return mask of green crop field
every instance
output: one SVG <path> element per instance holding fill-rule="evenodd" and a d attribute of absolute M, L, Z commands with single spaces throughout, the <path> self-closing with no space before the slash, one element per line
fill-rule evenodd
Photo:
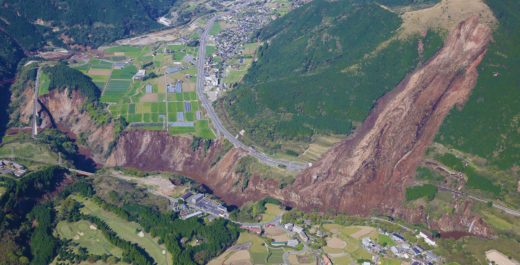
<path fill-rule="evenodd" d="M 111 69 L 112 67 L 112 63 L 107 62 L 103 61 L 98 61 L 90 66 L 92 67 L 90 68 L 95 69 Z"/>
<path fill-rule="evenodd" d="M 168 130 L 169 134 L 172 135 L 188 134 L 195 133 L 196 131 L 195 127 L 170 127 Z"/>
<path fill-rule="evenodd" d="M 130 79 L 134 76 L 137 71 L 137 68 L 133 65 L 128 65 L 120 69 L 115 69 L 112 71 L 111 78 L 114 79 Z"/>
<path fill-rule="evenodd" d="M 424 184 L 424 185 L 412 187 L 410 188 L 406 188 L 406 191 L 405 196 L 407 201 L 415 200 L 424 197 L 429 201 L 430 201 L 434 199 L 437 192 L 437 188 L 435 185 L 429 184 Z"/>
<path fill-rule="evenodd" d="M 121 99 L 127 92 L 131 83 L 131 81 L 127 80 L 110 80 L 108 84 L 108 86 L 101 98 L 101 101 L 106 102 L 119 102 Z"/>
<path fill-rule="evenodd" d="M 114 214 L 105 211 L 92 201 L 83 199 L 78 197 L 73 197 L 86 206 L 80 210 L 85 214 L 91 214 L 101 219 L 109 225 L 111 229 L 117 233 L 120 238 L 137 244 L 146 250 L 149 255 L 159 264 L 166 264 L 166 256 L 163 252 L 163 247 L 159 246 L 156 240 L 152 239 L 149 234 L 145 233 L 143 237 L 139 236 L 137 231 L 142 231 L 141 225 L 124 220 Z M 168 255 L 168 259 L 171 260 L 171 256 L 167 251 Z"/>
<path fill-rule="evenodd" d="M 141 47 L 129 46 L 118 46 L 116 47 L 109 48 L 103 51 L 106 52 L 124 52 L 126 56 L 136 57 L 140 55 L 143 49 Z"/>
<path fill-rule="evenodd" d="M 209 124 L 208 120 L 200 120 L 195 122 L 195 128 L 198 136 L 203 138 L 210 139 L 216 139 L 215 135 L 213 133 L 209 128 Z"/>
<path fill-rule="evenodd" d="M 73 240 L 73 242 L 78 243 L 80 247 L 86 248 L 88 252 L 96 255 L 111 254 L 117 257 L 122 258 L 122 250 L 107 241 L 102 232 L 92 227 L 90 222 L 84 220 L 80 220 L 80 221 L 72 223 L 62 221 L 57 224 L 56 230 L 61 239 L 66 239 Z"/>

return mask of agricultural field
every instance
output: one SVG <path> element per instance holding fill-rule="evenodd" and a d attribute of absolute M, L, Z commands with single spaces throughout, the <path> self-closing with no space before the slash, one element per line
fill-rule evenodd
<path fill-rule="evenodd" d="M 325 253 L 329 256 L 334 264 L 349 264 L 360 259 L 371 259 L 372 255 L 361 247 L 361 239 L 365 237 L 369 237 L 374 240 L 378 240 L 378 233 L 375 228 L 367 226 L 344 226 L 336 224 L 324 224 L 323 228 L 329 235 L 326 239 L 326 245 L 323 249 Z"/>
<path fill-rule="evenodd" d="M 80 210 L 85 214 L 89 214 L 98 217 L 108 224 L 113 231 L 117 233 L 121 238 L 137 244 L 143 248 L 158 264 L 168 264 L 166 259 L 171 260 L 171 255 L 166 250 L 165 246 L 159 245 L 156 238 L 152 238 L 150 234 L 143 232 L 141 227 L 138 223 L 129 222 L 119 217 L 112 213 L 105 211 L 92 201 L 75 196 L 74 199 L 86 206 Z"/>
<path fill-rule="evenodd" d="M 197 56 L 198 48 L 179 44 L 172 44 L 160 48 L 148 46 L 143 47 L 125 46 L 112 47 L 104 50 L 104 58 L 91 59 L 88 63 L 74 67 L 89 76 L 102 92 L 100 100 L 109 105 L 108 109 L 114 117 L 123 117 L 133 126 L 145 129 L 162 129 L 165 121 L 176 123 L 169 127 L 169 133 L 173 135 L 191 135 L 205 138 L 214 139 L 215 137 L 209 126 L 209 122 L 202 112 L 198 114 L 201 108 L 195 89 L 196 69 L 190 61 L 182 61 L 186 55 Z M 145 70 L 145 77 L 141 80 L 133 80 L 134 76 L 140 69 Z M 167 75 L 167 70 L 177 68 Z"/>
<path fill-rule="evenodd" d="M 227 250 L 218 257 L 207 263 L 210 265 L 235 264 L 283 264 L 283 254 L 286 250 L 283 248 L 278 248 L 266 247 L 264 239 L 258 235 L 247 232 L 242 232 L 235 245 Z"/>

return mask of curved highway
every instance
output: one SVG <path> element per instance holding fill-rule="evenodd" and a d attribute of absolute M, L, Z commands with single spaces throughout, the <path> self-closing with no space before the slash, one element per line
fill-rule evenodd
<path fill-rule="evenodd" d="M 200 38 L 200 44 L 197 62 L 197 73 L 196 90 L 203 106 L 211 120 L 217 132 L 222 134 L 226 138 L 236 147 L 238 147 L 248 151 L 250 155 L 256 158 L 261 162 L 270 166 L 282 165 L 291 170 L 302 170 L 308 167 L 308 164 L 279 160 L 257 151 L 252 148 L 245 145 L 236 138 L 223 126 L 212 105 L 206 96 L 203 90 L 205 73 L 204 67 L 206 55 L 206 44 L 208 35 L 215 21 L 218 17 L 218 15 L 209 20 Z"/>

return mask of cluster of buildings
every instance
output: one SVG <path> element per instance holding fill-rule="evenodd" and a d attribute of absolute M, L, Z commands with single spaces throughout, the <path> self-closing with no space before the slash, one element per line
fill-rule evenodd
<path fill-rule="evenodd" d="M 214 216 L 218 216 L 228 218 L 229 215 L 227 211 L 227 208 L 218 202 L 209 198 L 205 194 L 188 192 L 180 197 L 180 199 L 187 203 L 181 204 L 175 209 L 179 211 L 182 219 L 186 219 L 206 213 Z"/>
<path fill-rule="evenodd" d="M 3 174 L 12 173 L 16 176 L 19 177 L 25 174 L 28 171 L 26 171 L 24 166 L 15 162 L 14 162 L 7 160 L 4 159 L 0 160 L 0 174 Z"/>
<path fill-rule="evenodd" d="M 288 224 L 284 224 L 284 227 L 287 231 L 292 232 L 293 232 L 298 235 L 302 242 L 306 243 L 309 241 L 309 237 L 306 234 L 303 227 L 296 225 L 295 225 L 291 223 L 286 223 Z"/>
<path fill-rule="evenodd" d="M 372 257 L 372 261 L 377 264 L 379 260 L 379 255 L 386 256 L 384 255 L 390 254 L 398 258 L 409 260 L 411 260 L 411 264 L 418 265 L 435 264 L 442 259 L 434 254 L 433 252 L 426 250 L 419 245 L 412 246 L 410 243 L 408 243 L 405 237 L 398 233 L 389 233 L 384 230 L 380 230 L 381 233 L 386 235 L 390 237 L 397 245 L 393 246 L 382 246 L 373 241 L 368 237 L 362 238 L 361 243 L 362 247 L 369 252 L 375 254 L 379 254 Z M 421 233 L 417 237 L 422 237 L 427 235 L 426 233 L 421 231 Z M 429 240 L 434 241 L 430 238 Z"/>

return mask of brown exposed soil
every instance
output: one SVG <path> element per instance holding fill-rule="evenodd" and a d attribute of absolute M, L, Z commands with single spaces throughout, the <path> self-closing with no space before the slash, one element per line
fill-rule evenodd
<path fill-rule="evenodd" d="M 366 120 L 354 135 L 338 143 L 311 167 L 300 173 L 292 186 L 279 190 L 277 180 L 256 175 L 250 177 L 248 186 L 244 189 L 237 184 L 242 176 L 234 171 L 239 159 L 247 154 L 244 150 L 233 148 L 216 163 L 222 147 L 221 140 L 213 141 L 206 152 L 201 145 L 195 152 L 191 148 L 192 138 L 169 135 L 166 131 L 129 130 L 122 133 L 109 158 L 105 160 L 103 156 L 113 138 L 113 128 L 111 124 L 97 127 L 87 114 L 80 111 L 85 98 L 76 91 L 52 92 L 39 98 L 42 127 L 56 126 L 76 138 L 82 131 L 88 137 L 86 145 L 94 160 L 107 166 L 125 166 L 147 171 L 168 171 L 180 173 L 208 186 L 215 194 L 229 204 L 240 206 L 249 201 L 270 197 L 276 198 L 291 206 L 305 210 L 318 209 L 325 212 L 329 209 L 356 215 L 369 215 L 374 210 L 387 213 L 413 222 L 424 221 L 422 209 L 411 210 L 400 207 L 404 200 L 404 192 L 443 120 L 455 104 L 465 102 L 475 84 L 478 75 L 476 68 L 486 51 L 487 44 L 491 39 L 491 30 L 473 17 L 463 22 L 451 32 L 443 48 L 435 56 L 408 76 L 393 90 L 377 101 L 376 105 Z M 472 234 L 490 235 L 490 229 L 480 218 L 467 214 L 442 218 L 431 226 L 438 226 L 440 231 L 462 231 L 473 223 Z M 20 117 L 21 122 L 29 123 L 32 113 L 31 91 L 26 90 Z"/>
<path fill-rule="evenodd" d="M 93 159 L 99 165 L 104 164 L 105 160 L 104 155 L 108 149 L 109 144 L 113 139 L 113 125 L 109 123 L 101 126 L 97 126 L 95 121 L 90 118 L 88 113 L 81 110 L 86 98 L 76 90 L 69 91 L 67 90 L 60 92 L 54 90 L 49 93 L 39 97 L 38 113 L 42 120 L 40 128 L 50 128 L 54 127 L 59 129 L 68 135 L 71 139 L 77 139 L 82 132 L 87 136 L 85 145 L 79 145 L 79 149 L 80 153 Z M 32 98 L 34 93 L 32 89 L 26 89 L 22 95 L 23 100 L 21 103 L 20 117 L 19 118 L 22 123 L 29 124 L 32 118 L 33 103 Z"/>
<path fill-rule="evenodd" d="M 491 30 L 473 17 L 462 23 L 452 31 L 441 51 L 434 57 L 405 78 L 399 86 L 379 100 L 371 113 L 356 134 L 338 143 L 310 168 L 302 172 L 291 187 L 280 190 L 276 180 L 255 175 L 249 179 L 249 185 L 244 190 L 232 184 L 241 177 L 233 172 L 237 162 L 246 152 L 233 148 L 217 164 L 212 166 L 221 147 L 220 141 L 213 142 L 206 155 L 200 147 L 195 153 L 189 148 L 192 139 L 172 136 L 163 131 L 147 131 L 133 130 L 124 133 L 107 162 L 108 166 L 129 166 L 144 170 L 164 170 L 182 173 L 206 185 L 229 204 L 240 206 L 246 202 L 264 197 L 272 197 L 304 210 L 318 209 L 324 211 L 329 209 L 359 215 L 369 215 L 373 209 L 415 222 L 424 221 L 422 209 L 411 210 L 401 207 L 404 200 L 403 194 L 444 118 L 455 104 L 465 102 L 475 84 L 478 75 L 476 68 L 486 51 L 487 45 L 491 38 Z M 451 221 L 467 227 L 471 222 L 469 216 Z M 454 231 L 453 228 L 439 231 Z"/>
<path fill-rule="evenodd" d="M 450 237 L 456 239 L 464 236 L 475 235 L 485 237 L 494 237 L 492 230 L 480 217 L 471 214 L 471 207 L 473 202 L 470 199 L 460 205 L 456 203 L 455 210 L 459 213 L 452 215 L 446 214 L 439 219 L 430 223 L 431 228 L 440 231 L 441 236 L 446 238 Z"/>
<path fill-rule="evenodd" d="M 404 199 L 404 190 L 411 180 L 417 166 L 423 158 L 425 151 L 432 141 L 441 123 L 452 107 L 457 103 L 464 103 L 475 84 L 478 75 L 476 68 L 486 51 L 487 44 L 491 39 L 491 31 L 487 26 L 478 23 L 478 19 L 474 17 L 462 23 L 452 31 L 441 51 L 433 58 L 408 76 L 393 90 L 380 99 L 371 113 L 356 134 L 339 143 L 320 160 L 306 170 L 298 177 L 286 199 L 298 207 L 309 210 L 313 209 L 346 211 L 352 214 L 369 215 L 372 209 L 376 209 L 409 219 L 399 208 Z"/>
<path fill-rule="evenodd" d="M 167 171 L 180 173 L 208 186 L 215 194 L 231 205 L 242 206 L 245 202 L 258 200 L 266 196 L 282 198 L 282 191 L 278 189 L 278 182 L 272 179 L 263 180 L 260 176 L 252 176 L 247 187 L 243 192 L 239 185 L 233 185 L 234 181 L 242 177 L 234 172 L 238 160 L 247 153 L 240 149 L 231 149 L 215 164 L 216 158 L 222 148 L 222 141 L 213 141 L 208 151 L 204 152 L 202 145 L 194 152 L 191 148 L 192 139 L 187 137 L 169 135 L 166 131 L 130 130 L 123 132 L 112 153 L 106 162 L 106 166 L 124 166 L 131 167 L 146 171 Z"/>

